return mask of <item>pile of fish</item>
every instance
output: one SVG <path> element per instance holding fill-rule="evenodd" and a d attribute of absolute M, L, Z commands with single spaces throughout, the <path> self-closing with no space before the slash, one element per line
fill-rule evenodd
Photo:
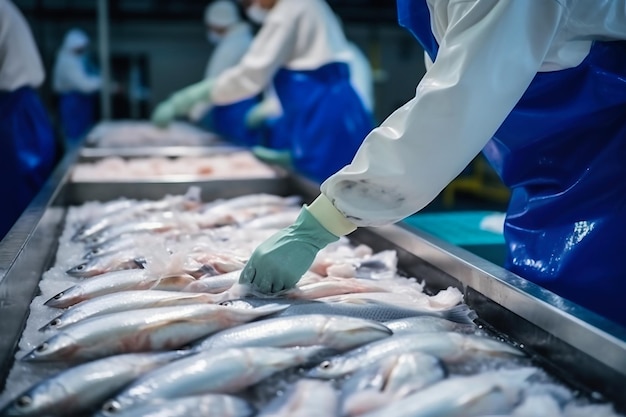
<path fill-rule="evenodd" d="M 343 238 L 321 251 L 297 287 L 272 297 L 255 294 L 249 287 L 238 284 L 239 273 L 256 246 L 279 229 L 292 223 L 300 210 L 300 198 L 260 194 L 204 203 L 195 188 L 183 196 L 168 196 L 159 201 L 118 200 L 106 203 L 91 203 L 69 209 L 54 266 L 44 274 L 17 352 L 16 361 L 0 399 L 0 416 L 234 416 L 292 417 L 373 416 L 616 416 L 610 404 L 592 404 L 550 377 L 516 346 L 493 337 L 475 324 L 476 315 L 462 300 L 462 292 L 452 287 L 430 294 L 419 280 L 399 274 L 395 250 L 377 252 Z"/>

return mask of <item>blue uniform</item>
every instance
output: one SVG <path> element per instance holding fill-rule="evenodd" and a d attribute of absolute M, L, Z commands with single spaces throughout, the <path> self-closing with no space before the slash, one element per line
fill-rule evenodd
<path fill-rule="evenodd" d="M 626 270 L 621 261 L 623 236 L 626 231 L 626 166 L 623 159 L 626 154 L 626 41 L 601 42 L 597 40 L 582 63 L 572 68 L 537 74 L 523 96 L 483 151 L 512 193 L 504 230 L 508 250 L 507 269 L 558 294 L 626 326 L 626 314 L 622 306 L 626 285 Z M 413 33 L 434 61 L 438 46 L 430 28 L 430 16 L 425 0 L 398 0 L 399 22 Z"/>
<path fill-rule="evenodd" d="M 0 193 L 3 197 L 3 203 L 0 207 L 0 239 L 6 234 L 39 190 L 50 174 L 56 160 L 56 145 L 52 128 L 46 113 L 36 92 L 30 87 L 23 87 L 11 92 L 0 92 L 0 138 L 2 138 L 2 152 L 0 152 Z"/>

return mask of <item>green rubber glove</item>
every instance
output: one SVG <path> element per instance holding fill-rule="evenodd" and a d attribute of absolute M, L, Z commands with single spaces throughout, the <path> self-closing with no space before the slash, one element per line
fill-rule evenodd
<path fill-rule="evenodd" d="M 212 80 L 205 80 L 183 89 L 172 95 L 170 98 L 158 105 L 151 118 L 152 122 L 161 127 L 167 126 L 175 117 L 185 115 L 189 112 L 194 105 L 201 102 L 206 102 L 210 101 L 210 95 L 212 84 Z"/>
<path fill-rule="evenodd" d="M 263 293 L 274 293 L 287 289 L 293 288 L 312 264 L 318 252 L 327 245 L 338 240 L 341 235 L 349 233 L 357 228 L 335 209 L 323 194 L 309 206 L 304 206 L 294 224 L 276 233 L 258 247 L 254 252 L 240 275 L 239 284 L 250 284 L 257 290 Z"/>
<path fill-rule="evenodd" d="M 282 166 L 287 168 L 291 166 L 292 161 L 290 152 L 285 150 L 275 150 L 268 148 L 260 146 L 256 146 L 252 148 L 253 154 L 259 159 L 264 162 L 271 164 Z"/>

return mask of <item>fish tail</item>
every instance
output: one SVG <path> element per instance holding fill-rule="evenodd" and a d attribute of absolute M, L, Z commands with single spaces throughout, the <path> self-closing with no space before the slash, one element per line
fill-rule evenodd
<path fill-rule="evenodd" d="M 473 324 L 473 321 L 478 317 L 475 311 L 471 309 L 465 304 L 460 304 L 456 306 L 442 312 L 442 317 L 446 319 L 457 323 L 464 324 Z"/>

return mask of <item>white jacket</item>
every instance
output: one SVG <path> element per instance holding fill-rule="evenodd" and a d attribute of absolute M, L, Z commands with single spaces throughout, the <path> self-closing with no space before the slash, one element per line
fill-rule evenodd
<path fill-rule="evenodd" d="M 249 48 L 253 39 L 252 27 L 246 22 L 239 22 L 230 27 L 216 46 L 209 60 L 205 73 L 205 78 L 214 78 L 218 76 L 228 69 L 238 64 Z"/>
<path fill-rule="evenodd" d="M 294 70 L 314 70 L 328 63 L 344 61 L 342 55 L 348 47 L 348 43 L 338 22 L 328 4 L 323 0 L 279 0 L 271 10 L 249 49 L 239 64 L 227 70 L 215 80 L 211 94 L 212 101 L 216 104 L 229 104 L 258 94 L 268 86 L 278 69 L 283 68 Z"/>
<path fill-rule="evenodd" d="M 14 4 L 7 0 L 0 0 L 0 91 L 13 91 L 24 86 L 38 87 L 43 83 L 45 76 L 44 68 L 34 39 L 26 20 Z"/>
<path fill-rule="evenodd" d="M 321 190 L 339 210 L 358 226 L 382 225 L 398 221 L 421 209 L 434 199 L 442 189 L 460 173 L 488 142 L 525 92 L 537 72 L 566 69 L 580 64 L 589 53 L 593 40 L 626 40 L 626 0 L 428 0 L 432 29 L 439 46 L 436 60 L 419 83 L 415 97 L 392 114 L 367 136 L 351 164 L 329 178 L 322 185 Z"/>
<path fill-rule="evenodd" d="M 82 57 L 73 52 L 71 42 L 68 42 L 68 36 L 65 40 L 57 55 L 57 57 L 53 71 L 53 88 L 56 93 L 78 92 L 88 94 L 100 90 L 102 83 L 101 76 L 87 73 Z"/>

